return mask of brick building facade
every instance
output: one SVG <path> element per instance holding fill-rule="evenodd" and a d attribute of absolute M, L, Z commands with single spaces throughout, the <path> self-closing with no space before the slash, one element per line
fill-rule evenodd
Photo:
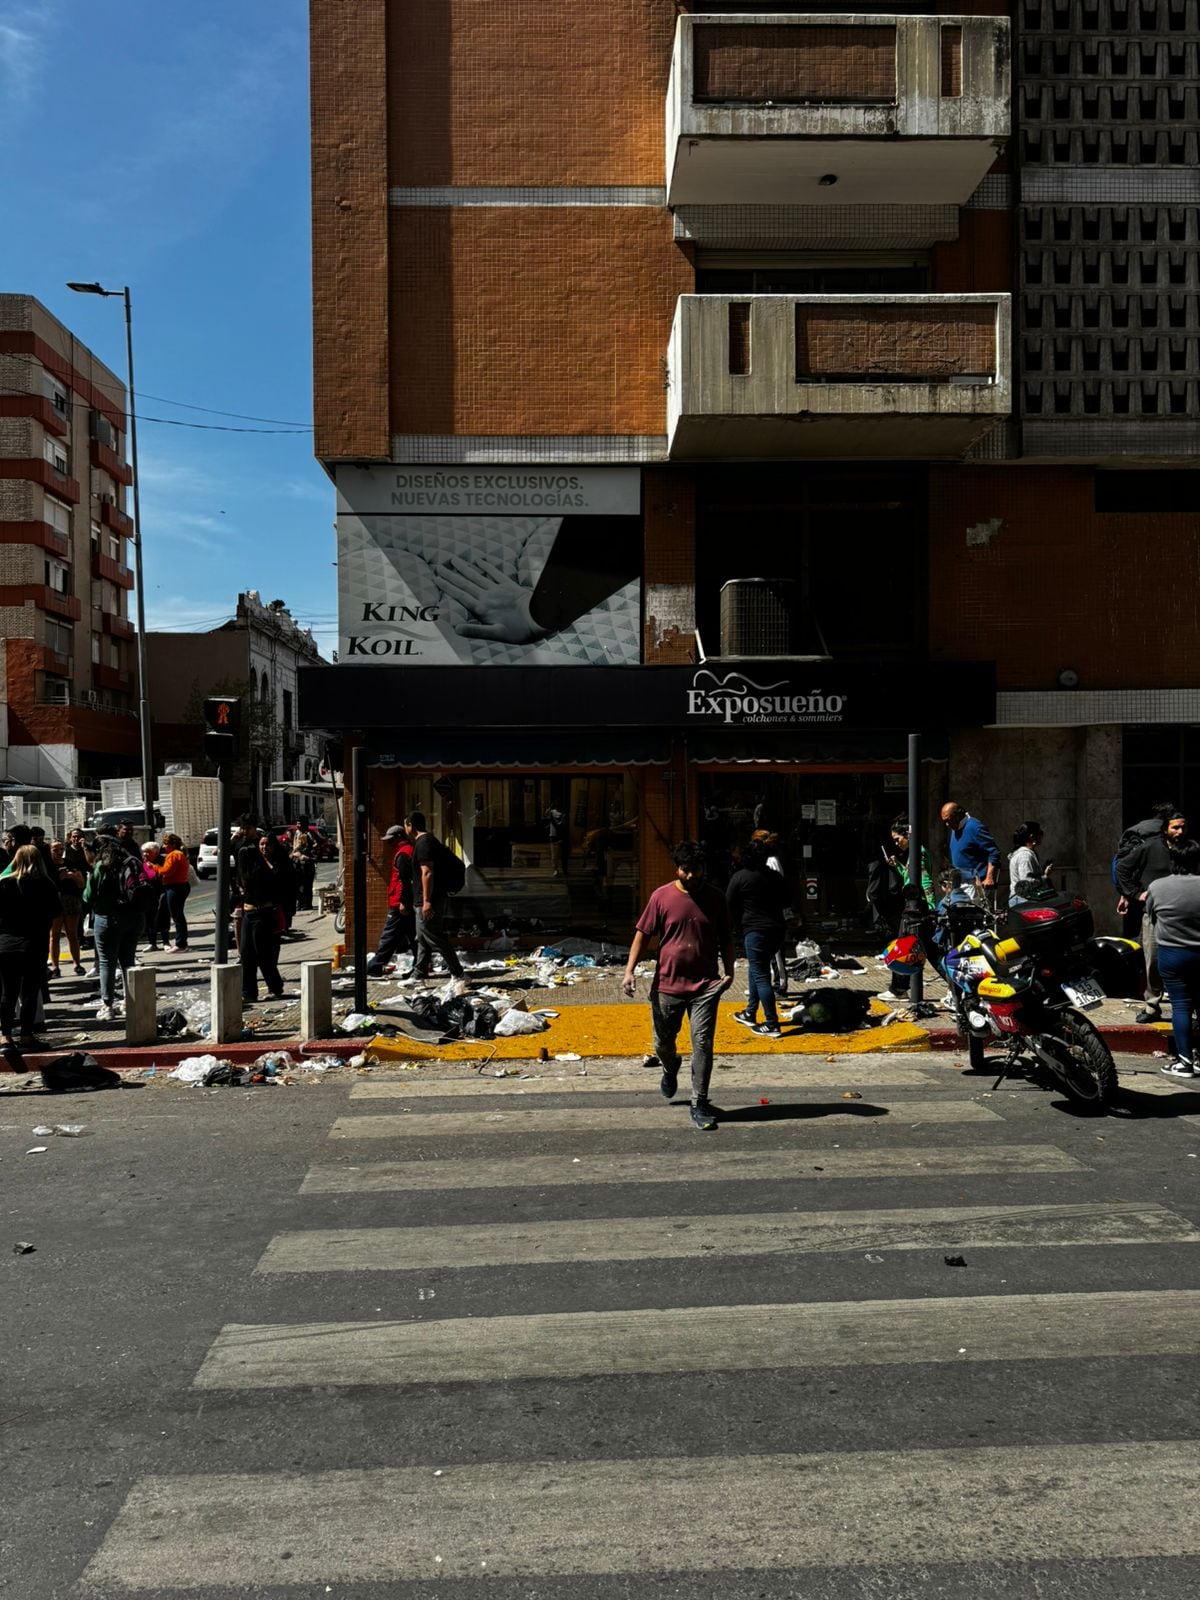
<path fill-rule="evenodd" d="M 124 505 L 131 474 L 125 458 L 126 393 L 124 384 L 33 297 L 6 293 L 0 296 L 0 698 L 5 706 L 6 729 L 0 743 L 5 781 L 49 794 L 80 789 L 99 791 L 100 779 L 133 774 L 139 770 L 134 627 L 128 616 L 128 597 L 134 581 L 126 553 L 133 526 Z"/>
<path fill-rule="evenodd" d="M 800 903 L 829 930 L 850 931 L 861 917 L 865 864 L 903 803 L 903 729 L 925 734 L 930 814 L 950 790 L 1005 836 L 1025 816 L 1040 817 L 1056 867 L 1109 913 L 1107 864 L 1122 823 L 1162 796 L 1200 807 L 1200 670 L 1194 625 L 1200 474 L 1194 474 L 1198 237 L 1190 204 L 1196 120 L 1196 0 L 1043 0 L 893 8 L 626 0 L 584 9 L 545 0 L 314 0 L 313 15 L 315 450 L 338 486 L 342 640 L 340 665 L 310 687 L 314 719 L 337 718 L 370 754 L 370 840 L 419 798 L 473 863 L 478 920 L 518 919 L 540 896 L 547 915 L 613 926 L 664 872 L 671 838 L 697 832 L 727 858 L 758 819 L 781 832 Z M 639 665 L 647 709 L 677 680 L 680 700 L 738 674 L 742 708 L 717 719 L 648 710 L 641 743 L 601 676 L 580 674 L 577 717 L 519 672 Z M 602 508 L 626 496 L 637 482 L 636 647 L 621 629 L 629 589 L 578 579 L 579 550 L 612 552 L 626 536 Z M 557 857 L 546 816 L 566 812 L 565 886 L 545 885 Z M 575 493 L 550 534 L 515 529 Z M 791 709 L 746 714 L 746 696 L 773 689 Z M 604 629 L 573 616 L 603 589 Z M 492 693 L 507 680 L 528 697 L 518 712 Z M 837 716 L 806 707 L 851 685 Z"/>

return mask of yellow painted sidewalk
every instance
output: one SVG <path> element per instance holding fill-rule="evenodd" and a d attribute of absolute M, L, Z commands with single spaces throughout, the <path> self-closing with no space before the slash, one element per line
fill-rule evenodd
<path fill-rule="evenodd" d="M 443 1045 L 405 1038 L 375 1038 L 364 1048 L 367 1059 L 376 1061 L 478 1059 L 481 1055 L 500 1060 L 538 1060 L 543 1047 L 552 1056 L 569 1050 L 583 1057 L 639 1057 L 653 1048 L 648 1005 L 574 1005 L 564 1008 L 546 1032 L 491 1040 L 467 1040 Z M 760 1037 L 730 1020 L 739 1002 L 721 1004 L 714 1053 L 725 1055 L 853 1054 L 922 1049 L 927 1046 L 927 1030 L 917 1024 L 900 1022 L 837 1034 L 811 1032 L 783 1024 L 784 1037 L 776 1041 Z M 872 1011 L 881 1016 L 887 1013 L 882 1002 L 872 1002 Z M 680 1037 L 681 1052 L 688 1051 L 686 1023 Z"/>

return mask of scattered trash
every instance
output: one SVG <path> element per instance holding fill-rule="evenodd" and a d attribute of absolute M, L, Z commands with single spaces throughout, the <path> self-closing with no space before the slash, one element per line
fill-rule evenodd
<path fill-rule="evenodd" d="M 863 1097 L 861 1093 L 851 1090 L 843 1091 L 841 1098 L 844 1100 L 861 1100 Z"/>
<path fill-rule="evenodd" d="M 369 1029 L 374 1032 L 377 1025 L 373 1016 L 356 1011 L 352 1011 L 337 1024 L 339 1031 L 346 1033 L 352 1033 Z"/>
<path fill-rule="evenodd" d="M 953 1267 L 966 1267 L 967 1263 L 965 1259 L 962 1255 L 946 1255 L 943 1259 L 945 1265 Z"/>
<path fill-rule="evenodd" d="M 180 1036 L 188 1031 L 188 1018 L 180 1008 L 171 1008 L 157 1013 L 156 1024 L 156 1033 L 159 1038 L 172 1038 Z"/>
<path fill-rule="evenodd" d="M 185 1058 L 167 1076 L 182 1083 L 191 1084 L 202 1082 L 208 1072 L 213 1068 L 222 1064 L 216 1056 L 210 1054 L 194 1057 Z"/>
<path fill-rule="evenodd" d="M 201 1085 L 206 1088 L 225 1086 L 236 1087 L 245 1087 L 250 1085 L 252 1076 L 249 1068 L 235 1066 L 229 1063 L 218 1062 L 201 1081 Z"/>
<path fill-rule="evenodd" d="M 762 1106 L 767 1106 L 770 1104 L 770 1100 L 764 1097 L 759 1099 L 759 1104 Z"/>
<path fill-rule="evenodd" d="M 39 1124 L 31 1130 L 32 1134 L 36 1137 L 47 1137 L 52 1135 L 53 1131 L 52 1126 Z"/>
<path fill-rule="evenodd" d="M 864 1259 L 870 1262 L 877 1264 L 882 1263 L 884 1259 L 883 1255 L 869 1253 L 865 1255 Z"/>
<path fill-rule="evenodd" d="M 288 1051 L 277 1050 L 265 1053 L 256 1059 L 252 1066 L 259 1069 L 269 1069 L 274 1072 L 282 1072 L 294 1069 L 296 1065 Z"/>
<path fill-rule="evenodd" d="M 582 1058 L 580 1054 L 572 1051 L 568 1051 L 555 1054 L 554 1059 L 559 1062 L 569 1062 L 580 1061 Z"/>
<path fill-rule="evenodd" d="M 48 1147 L 44 1146 L 35 1146 L 26 1151 L 27 1155 L 46 1153 Z"/>
<path fill-rule="evenodd" d="M 26 1241 L 17 1241 L 13 1247 L 13 1253 L 18 1256 L 27 1255 L 35 1252 L 36 1248 L 33 1243 Z"/>
<path fill-rule="evenodd" d="M 549 1025 L 545 1015 L 540 1012 L 529 1012 L 514 1006 L 495 1025 L 495 1036 L 500 1037 L 509 1037 L 539 1033 L 546 1030 Z"/>
<path fill-rule="evenodd" d="M 79 1124 L 59 1124 L 54 1126 L 46 1125 L 38 1125 L 31 1130 L 35 1137 L 48 1137 L 56 1135 L 63 1137 L 79 1137 L 85 1132 L 85 1125 Z"/>

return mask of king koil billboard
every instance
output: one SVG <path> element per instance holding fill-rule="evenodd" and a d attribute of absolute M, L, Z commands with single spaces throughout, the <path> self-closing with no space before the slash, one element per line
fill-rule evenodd
<path fill-rule="evenodd" d="M 339 662 L 390 665 L 632 665 L 640 660 L 641 515 L 639 471 L 635 468 L 429 468 L 395 467 L 338 467 Z"/>

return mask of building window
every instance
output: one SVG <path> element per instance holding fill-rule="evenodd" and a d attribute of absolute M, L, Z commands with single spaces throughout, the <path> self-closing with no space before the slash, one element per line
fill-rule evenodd
<path fill-rule="evenodd" d="M 71 532 L 71 515 L 69 506 L 49 495 L 43 496 L 44 518 L 56 531 L 65 536 L 69 536 Z"/>
<path fill-rule="evenodd" d="M 49 372 L 43 369 L 42 376 L 44 393 L 51 403 L 56 413 L 65 418 L 69 416 L 70 406 L 69 392 L 63 384 Z"/>
<path fill-rule="evenodd" d="M 64 476 L 68 475 L 69 465 L 69 459 L 67 447 L 64 443 L 56 439 L 48 437 L 44 443 L 44 457 L 56 472 Z"/>
<path fill-rule="evenodd" d="M 1149 815 L 1153 805 L 1164 802 L 1175 804 L 1189 819 L 1189 833 L 1195 836 L 1197 824 L 1191 818 L 1200 816 L 1200 728 L 1186 725 L 1127 726 L 1123 732 L 1123 823 L 1128 826 Z"/>
<path fill-rule="evenodd" d="M 283 710 L 283 727 L 289 731 L 293 728 L 293 700 L 292 691 L 284 690 L 282 694 Z"/>
<path fill-rule="evenodd" d="M 107 554 L 110 559 L 120 562 L 121 557 L 121 542 L 118 536 L 110 534 L 107 539 Z"/>
<path fill-rule="evenodd" d="M 53 558 L 47 558 L 44 563 L 45 585 L 59 594 L 67 595 L 71 593 L 70 570 L 64 563 Z"/>
<path fill-rule="evenodd" d="M 103 535 L 101 525 L 93 520 L 90 526 L 90 540 L 92 550 L 98 553 L 102 547 Z"/>
<path fill-rule="evenodd" d="M 48 617 L 46 623 L 46 646 L 56 654 L 69 659 L 73 653 L 73 629 L 70 625 Z"/>
<path fill-rule="evenodd" d="M 91 658 L 93 665 L 99 664 L 100 660 L 100 640 L 98 635 L 93 634 L 91 640 Z"/>

